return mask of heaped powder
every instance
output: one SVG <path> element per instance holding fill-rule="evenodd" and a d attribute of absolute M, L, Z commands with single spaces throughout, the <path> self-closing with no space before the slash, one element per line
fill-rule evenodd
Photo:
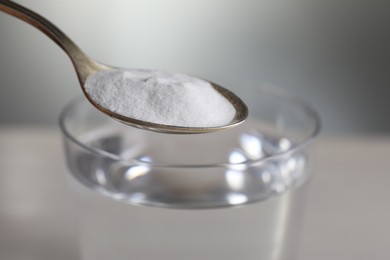
<path fill-rule="evenodd" d="M 235 116 L 235 109 L 232 104 L 214 89 L 211 84 L 200 79 L 180 74 L 176 74 L 154 70 L 111 70 L 109 71 L 102 71 L 88 78 L 85 85 L 85 90 L 96 103 L 105 108 L 111 111 L 124 116 L 148 122 L 166 125 L 189 127 L 215 127 L 229 124 Z"/>

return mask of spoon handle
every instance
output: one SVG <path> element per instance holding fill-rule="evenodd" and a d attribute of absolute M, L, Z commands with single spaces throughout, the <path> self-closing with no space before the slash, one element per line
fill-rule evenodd
<path fill-rule="evenodd" d="M 71 60 L 76 70 L 80 82 L 83 86 L 89 75 L 93 74 L 99 70 L 103 70 L 105 66 L 97 63 L 91 59 L 67 36 L 58 28 L 52 23 L 40 15 L 18 4 L 8 0 L 0 0 L 0 10 L 6 13 L 22 20 L 37 28 L 45 34 L 55 42 L 67 53 Z"/>

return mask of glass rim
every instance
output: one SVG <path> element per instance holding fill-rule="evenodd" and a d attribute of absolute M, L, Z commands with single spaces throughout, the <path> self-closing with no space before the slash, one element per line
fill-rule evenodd
<path fill-rule="evenodd" d="M 278 97 L 291 104 L 300 107 L 307 116 L 308 120 L 312 120 L 314 124 L 313 130 L 301 141 L 284 151 L 273 154 L 263 158 L 236 163 L 224 162 L 226 163 L 196 164 L 185 164 L 163 163 L 149 162 L 132 159 L 125 159 L 115 154 L 89 146 L 80 141 L 69 132 L 66 126 L 65 120 L 69 112 L 70 111 L 83 101 L 88 102 L 84 96 L 80 96 L 71 100 L 62 110 L 59 117 L 59 124 L 62 134 L 71 141 L 82 148 L 97 155 L 107 157 L 117 161 L 120 161 L 153 167 L 166 168 L 209 168 L 228 167 L 247 166 L 255 164 L 264 163 L 271 160 L 277 160 L 303 149 L 314 141 L 319 134 L 321 127 L 321 121 L 318 112 L 311 107 L 308 103 L 292 95 L 285 90 L 273 87 L 271 88 L 262 86 L 256 89 L 266 93 Z"/>

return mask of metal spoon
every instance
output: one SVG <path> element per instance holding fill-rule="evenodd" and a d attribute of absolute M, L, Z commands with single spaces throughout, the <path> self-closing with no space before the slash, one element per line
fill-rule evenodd
<path fill-rule="evenodd" d="M 214 89 L 227 99 L 232 104 L 236 111 L 235 117 L 229 124 L 216 127 L 183 127 L 171 125 L 163 125 L 139 120 L 121 115 L 105 108 L 96 103 L 89 95 L 86 91 L 84 85 L 88 78 L 98 72 L 104 70 L 119 70 L 117 68 L 98 63 L 86 55 L 74 42 L 52 23 L 38 14 L 20 5 L 8 0 L 0 0 L 0 10 L 26 22 L 37 28 L 58 44 L 68 55 L 72 62 L 76 71 L 83 92 L 89 102 L 102 112 L 111 117 L 123 123 L 139 128 L 153 131 L 167 133 L 188 134 L 214 132 L 235 126 L 243 122 L 246 118 L 248 114 L 248 109 L 243 101 L 230 91 L 214 83 L 210 82 Z"/>

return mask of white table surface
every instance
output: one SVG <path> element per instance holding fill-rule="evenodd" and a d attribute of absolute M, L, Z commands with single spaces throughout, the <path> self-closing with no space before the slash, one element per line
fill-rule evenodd
<path fill-rule="evenodd" d="M 315 175 L 310 185 L 299 260 L 329 260 L 390 259 L 390 137 L 382 137 L 320 138 L 317 144 L 317 158 Z M 71 204 L 67 189 L 66 171 L 61 144 L 61 137 L 58 128 L 28 127 L 0 127 L 0 260 L 65 260 L 77 259 L 77 246 L 73 224 Z"/>

